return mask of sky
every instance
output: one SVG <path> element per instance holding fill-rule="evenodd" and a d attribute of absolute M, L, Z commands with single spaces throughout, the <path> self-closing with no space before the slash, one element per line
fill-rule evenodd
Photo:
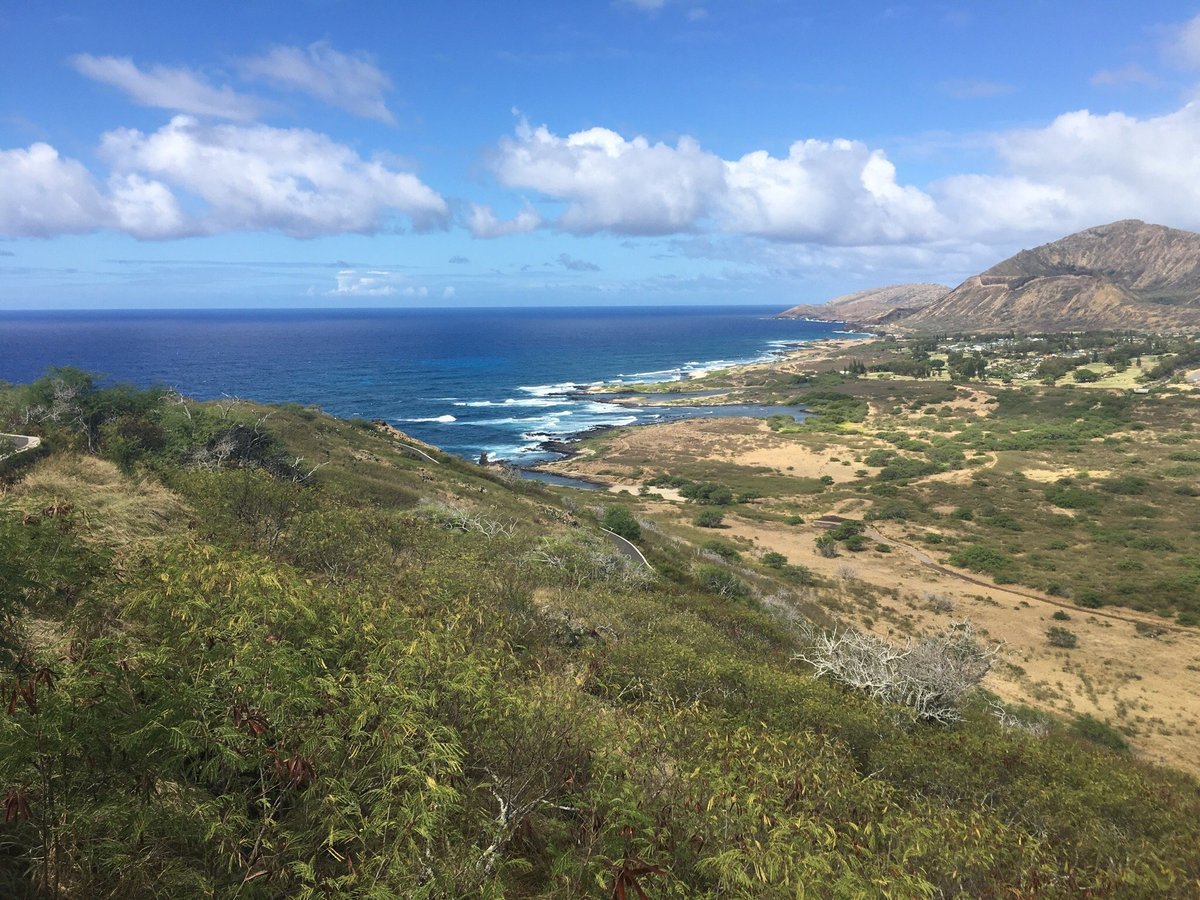
<path fill-rule="evenodd" d="M 536 0 L 418 3 L 319 0 L 212 2 L 0 2 L 0 309 L 812 303 L 868 287 L 921 280 L 955 284 L 1016 251 L 1123 217 L 1200 231 L 1200 4 L 1166 2 L 785 2 L 781 0 Z"/>

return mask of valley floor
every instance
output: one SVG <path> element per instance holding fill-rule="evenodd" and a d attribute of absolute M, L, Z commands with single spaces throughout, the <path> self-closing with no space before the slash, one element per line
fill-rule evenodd
<path fill-rule="evenodd" d="M 691 541 L 720 540 L 752 558 L 776 552 L 839 588 L 835 618 L 894 640 L 965 618 L 1003 647 L 1001 664 L 994 667 L 985 685 L 1002 699 L 1071 718 L 1086 715 L 1110 724 L 1146 759 L 1200 774 L 1200 628 L 1169 602 L 1187 603 L 1195 594 L 1195 576 L 1183 575 L 1155 602 L 1109 594 L 1102 604 L 1088 601 L 1087 585 L 1072 580 L 1070 570 L 1088 569 L 1092 562 L 1126 574 L 1124 585 L 1157 582 L 1181 557 L 1190 572 L 1200 559 L 1191 493 L 1158 492 L 1155 480 L 1196 481 L 1191 426 L 1198 416 L 1189 382 L 1142 399 L 1144 422 L 1115 424 L 1108 435 L 1017 449 L 976 449 L 965 463 L 892 481 L 880 495 L 869 490 L 880 482 L 882 456 L 904 443 L 959 436 L 1003 416 L 996 398 L 1010 387 L 987 381 L 953 385 L 945 380 L 895 377 L 887 373 L 859 379 L 841 378 L 832 390 L 866 400 L 863 421 L 776 431 L 761 420 L 691 420 L 619 430 L 585 442 L 579 455 L 544 466 L 552 472 L 606 482 L 646 519 Z M 822 343 L 773 364 L 757 365 L 709 379 L 740 402 L 778 394 L 778 381 L 810 375 L 829 381 L 848 358 L 870 358 L 880 344 L 860 340 Z M 744 500 L 726 508 L 720 528 L 700 529 L 693 523 L 700 508 L 673 487 L 647 484 L 662 475 L 729 484 Z M 862 548 L 826 556 L 818 545 L 823 514 L 870 521 Z M 990 542 L 1015 559 L 1033 557 L 1032 565 L 994 575 L 951 562 L 964 547 Z M 1156 495 L 1131 510 L 1092 488 L 1121 476 L 1153 476 L 1138 496 Z M 1104 510 L 1052 507 L 1046 496 L 1069 481 L 1104 498 Z M 1140 535 L 1163 524 L 1173 544 L 1144 541 L 1150 552 L 1106 541 L 1107 532 L 1128 524 Z M 1074 647 L 1055 646 L 1047 637 L 1053 627 L 1069 630 L 1076 638 Z M 1072 521 L 1102 511 L 1087 535 Z M 1024 392 L 1053 396 L 1064 389 L 1025 385 Z M 908 408 L 926 398 L 937 416 Z M 1126 386 L 1103 393 L 1126 397 L 1134 382 Z M 1033 430 L 1037 422 L 1022 422 L 1018 432 Z"/>

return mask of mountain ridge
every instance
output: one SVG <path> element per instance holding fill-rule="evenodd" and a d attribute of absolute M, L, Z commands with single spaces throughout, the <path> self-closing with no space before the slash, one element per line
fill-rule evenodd
<path fill-rule="evenodd" d="M 901 311 L 905 314 L 915 311 L 944 296 L 951 290 L 947 285 L 933 283 L 896 284 L 844 294 L 820 304 L 803 304 L 792 307 L 779 314 L 779 318 L 804 318 L 822 321 L 873 322 Z"/>
<path fill-rule="evenodd" d="M 1018 253 L 967 280 L 942 297 L 909 314 L 893 318 L 888 325 L 911 331 L 1039 331 L 1118 330 L 1165 331 L 1200 326 L 1200 234 L 1130 219 L 1093 227 Z"/>

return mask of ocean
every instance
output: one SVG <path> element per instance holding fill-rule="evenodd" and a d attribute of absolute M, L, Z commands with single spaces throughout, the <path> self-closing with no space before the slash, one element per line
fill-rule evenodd
<path fill-rule="evenodd" d="M 380 418 L 421 439 L 468 458 L 484 452 L 520 464 L 547 458 L 539 443 L 565 439 L 594 427 L 656 421 L 671 412 L 632 409 L 567 395 L 576 386 L 610 383 L 678 380 L 732 364 L 764 359 L 796 344 L 834 335 L 841 325 L 772 318 L 778 308 L 738 307 L 646 307 L 473 309 L 0 312 L 0 380 L 23 382 L 36 379 L 50 366 L 72 365 L 114 381 L 168 385 L 200 400 L 231 396 L 260 401 L 314 404 L 335 416 Z"/>

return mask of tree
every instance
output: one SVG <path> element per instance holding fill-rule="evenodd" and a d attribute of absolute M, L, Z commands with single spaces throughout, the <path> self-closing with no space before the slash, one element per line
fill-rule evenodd
<path fill-rule="evenodd" d="M 625 507 L 616 505 L 609 505 L 605 510 L 601 522 L 604 528 L 618 535 L 631 541 L 639 540 L 641 536 L 641 529 L 639 523 Z"/>

